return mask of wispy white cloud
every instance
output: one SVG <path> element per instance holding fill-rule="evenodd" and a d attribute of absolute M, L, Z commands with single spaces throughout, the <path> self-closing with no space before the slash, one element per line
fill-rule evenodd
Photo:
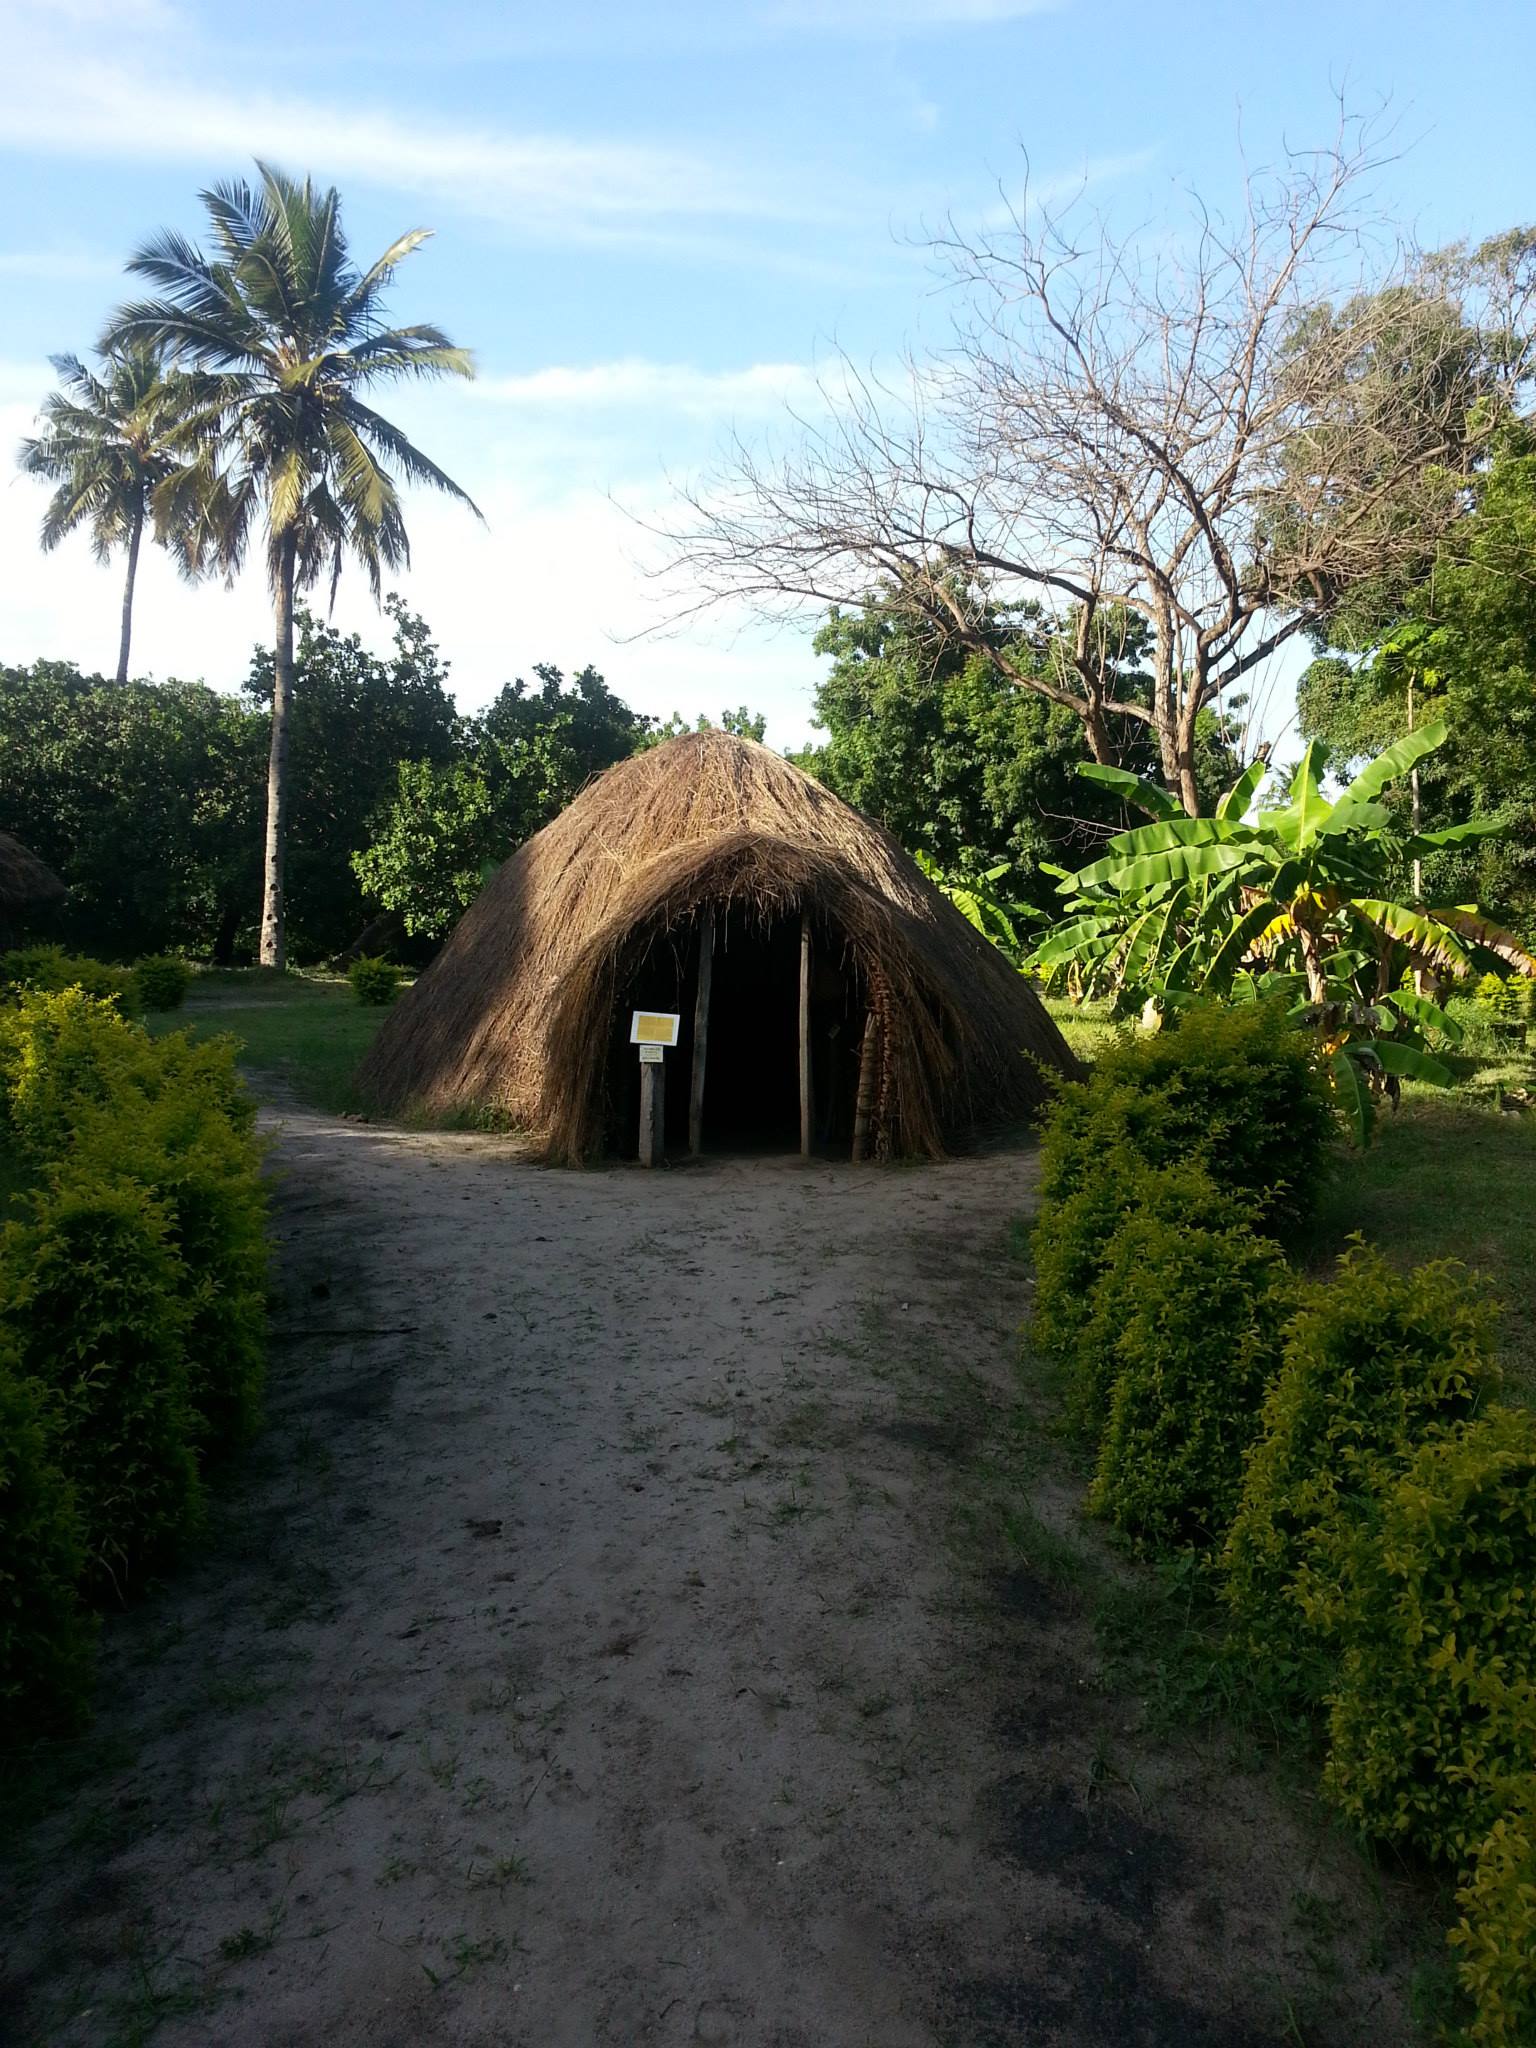
<path fill-rule="evenodd" d="M 995 25 L 1054 10 L 1060 0 L 774 0 L 760 11 L 759 19 L 772 26 L 811 30 L 834 35 L 861 35 L 920 32 L 970 26 Z"/>
<path fill-rule="evenodd" d="M 627 358 L 585 366 L 547 366 L 528 373 L 479 379 L 467 389 L 471 396 L 504 404 L 533 408 L 629 408 L 662 409 L 695 417 L 781 411 L 784 404 L 811 401 L 818 391 L 815 373 L 805 365 L 765 363 L 729 370 L 706 370 L 687 365 Z"/>

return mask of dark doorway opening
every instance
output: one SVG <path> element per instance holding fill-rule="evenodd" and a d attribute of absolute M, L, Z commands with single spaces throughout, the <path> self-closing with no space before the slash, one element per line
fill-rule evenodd
<path fill-rule="evenodd" d="M 740 906 L 715 910 L 701 1146 L 705 1153 L 795 1153 L 801 1148 L 799 1037 L 802 916 L 796 911 L 767 920 Z M 609 1051 L 609 1097 L 613 1118 L 612 1141 L 621 1157 L 637 1156 L 640 1086 L 638 1054 L 628 1041 L 631 1012 L 639 1007 L 679 1013 L 679 1044 L 666 1054 L 665 1141 L 669 1158 L 687 1156 L 701 944 L 706 921 L 701 915 L 688 924 L 656 935 L 616 1008 Z M 847 1156 L 853 1122 L 865 996 L 840 934 L 812 915 L 809 1023 L 813 1152 Z"/>

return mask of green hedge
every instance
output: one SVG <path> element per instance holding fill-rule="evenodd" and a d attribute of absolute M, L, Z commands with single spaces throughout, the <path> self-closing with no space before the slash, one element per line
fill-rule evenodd
<path fill-rule="evenodd" d="M 1424 1445 L 1384 1495 L 1379 1516 L 1350 1529 L 1329 1550 L 1336 1576 L 1327 1616 L 1343 1648 L 1331 1709 L 1327 1785 L 1342 1811 L 1373 1835 L 1410 1844 L 1432 1857 L 1465 1862 L 1504 1812 L 1513 1786 L 1536 1758 L 1536 1414 L 1492 1405 L 1484 1416 Z"/>
<path fill-rule="evenodd" d="M 1155 1167 L 1200 1162 L 1224 1191 L 1252 1200 L 1260 1227 L 1283 1236 L 1296 1232 L 1313 1213 L 1337 1124 L 1313 1046 L 1291 1027 L 1279 1007 L 1266 1003 L 1229 1009 L 1210 1004 L 1184 1013 L 1161 1032 L 1122 1040 L 1098 1062 L 1088 1080 L 1061 1088 L 1042 1143 L 1042 1193 L 1047 1204 L 1060 1202 L 1092 1184 L 1105 1157 L 1127 1148 Z"/>
<path fill-rule="evenodd" d="M 1297 1692 L 1315 1691 L 1327 1668 L 1319 1635 L 1323 1611 L 1318 1572 L 1332 1569 L 1324 1543 L 1337 1541 L 1340 1529 L 1375 1516 L 1383 1489 L 1428 1436 L 1468 1417 L 1501 1380 L 1493 1349 L 1494 1308 L 1472 1276 L 1453 1262 L 1434 1263 L 1405 1274 L 1390 1266 L 1379 1252 L 1357 1241 L 1340 1259 L 1332 1282 L 1307 1288 L 1286 1342 L 1283 1365 L 1265 1397 L 1260 1439 L 1249 1462 L 1224 1561 L 1226 1595 L 1248 1647 L 1269 1659 Z"/>
<path fill-rule="evenodd" d="M 1109 1408 L 1088 1505 L 1144 1546 L 1206 1547 L 1222 1539 L 1236 1510 L 1245 1453 L 1257 1430 L 1260 1404 L 1277 1362 L 1296 1287 L 1280 1249 L 1245 1226 L 1200 1227 L 1166 1214 L 1131 1218 L 1116 1238 L 1098 1297 L 1115 1301 L 1114 1328 L 1105 1334 L 1105 1377 L 1111 1381 Z"/>
<path fill-rule="evenodd" d="M 93 1629 L 77 1593 L 86 1562 L 85 1542 L 73 1488 L 60 1469 L 59 1419 L 45 1387 L 17 1372 L 14 1357 L 0 1353 L 0 1729 L 27 1733 L 79 1724 L 89 1695 Z"/>
<path fill-rule="evenodd" d="M 1533 1771 L 1512 1787 L 1508 1805 L 1480 1844 L 1456 1899 L 1463 1917 L 1449 1938 L 1458 1955 L 1460 1981 L 1475 2011 L 1465 2039 L 1476 2048 L 1528 2048 L 1536 2039 L 1536 1775 Z"/>
<path fill-rule="evenodd" d="M 353 961 L 348 971 L 348 978 L 357 1001 L 366 1006 L 388 1006 L 396 1000 L 402 977 L 402 969 L 382 957 L 364 956 Z"/>
<path fill-rule="evenodd" d="M 133 966 L 133 980 L 140 1004 L 147 1010 L 166 1011 L 181 1008 L 191 981 L 191 969 L 186 961 L 176 956 L 160 955 L 141 958 Z"/>
<path fill-rule="evenodd" d="M 99 1000 L 109 1002 L 124 1015 L 132 1014 L 139 1006 L 139 991 L 132 971 L 111 966 L 88 957 L 68 954 L 60 945 L 39 945 L 0 953 L 0 1000 L 15 1000 L 23 991 L 58 993 L 74 987 Z"/>
<path fill-rule="evenodd" d="M 24 1528 L 25 1589 L 18 1580 L 0 1649 L 0 1721 L 24 1726 L 33 1703 L 78 1691 L 85 1602 L 100 1606 L 140 1588 L 201 1526 L 208 1462 L 258 1426 L 263 1375 L 268 1242 L 253 1109 L 235 1070 L 233 1040 L 194 1041 L 184 1032 L 153 1040 L 110 1002 L 73 985 L 58 992 L 24 991 L 0 1012 L 0 1123 L 36 1181 L 20 1215 L 0 1229 L 0 1358 L 9 1359 L 6 1398 L 19 1415 L 30 1401 L 35 1423 L 0 1494 L 3 1529 Z"/>

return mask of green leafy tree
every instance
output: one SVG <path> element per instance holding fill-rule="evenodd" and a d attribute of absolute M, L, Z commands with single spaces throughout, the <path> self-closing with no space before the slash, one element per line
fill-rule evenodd
<path fill-rule="evenodd" d="M 40 662 L 28 667 L 0 667 L 0 816 L 69 883 L 69 898 L 55 915 L 61 935 L 83 950 L 115 959 L 174 950 L 231 958 L 238 931 L 253 920 L 259 897 L 257 842 L 263 719 L 239 700 L 195 682 L 122 683 L 82 673 L 71 664 Z"/>
<path fill-rule="evenodd" d="M 392 795 L 376 815 L 352 866 L 365 892 L 400 917 L 413 936 L 443 935 L 478 891 L 490 870 L 562 809 L 588 780 L 648 743 L 652 722 L 614 696 L 597 670 L 586 666 L 567 687 L 560 669 L 539 663 L 536 689 L 519 679 L 505 687 L 480 718 L 463 724 L 455 757 L 448 762 L 400 761 Z"/>
<path fill-rule="evenodd" d="M 160 529 L 186 561 L 181 524 L 167 521 L 171 486 L 186 466 L 183 454 L 187 388 L 184 379 L 167 375 L 154 348 L 129 346 L 107 355 L 98 374 L 69 353 L 50 358 L 62 386 L 43 402 L 41 433 L 21 443 L 20 465 L 24 472 L 57 485 L 42 519 L 41 542 L 47 551 L 78 530 L 88 531 L 95 557 L 105 565 L 120 548 L 126 557 L 116 681 L 121 685 L 128 677 L 134 600 L 141 545 L 146 527 Z"/>
<path fill-rule="evenodd" d="M 767 723 L 766 715 L 752 712 L 748 706 L 743 705 L 733 710 L 723 710 L 718 725 L 704 714 L 699 714 L 692 725 L 676 710 L 647 735 L 645 745 L 654 745 L 692 731 L 702 732 L 716 729 L 760 744 L 764 742 Z"/>
<path fill-rule="evenodd" d="M 948 883 L 996 901 L 1045 908 L 1055 902 L 1049 865 L 1081 859 L 1128 815 L 1115 793 L 1078 782 L 1074 770 L 1089 757 L 1081 722 L 1073 711 L 1017 684 L 1012 671 L 1026 667 L 1047 673 L 1066 656 L 1061 640 L 1037 605 L 998 609 L 974 592 L 968 597 L 974 631 L 1008 645 L 1006 667 L 952 637 L 913 623 L 905 608 L 878 592 L 858 611 L 833 610 L 816 638 L 815 649 L 832 663 L 816 694 L 815 723 L 827 733 L 826 742 L 797 756 L 800 765 L 893 833 L 910 852 L 927 858 Z M 1145 688 L 1146 627 L 1132 615 L 1104 613 L 1094 627 L 1103 644 L 1096 655 L 1123 698 Z M 1216 790 L 1233 763 L 1215 718 L 1200 726 L 1201 786 Z M 1128 761 L 1151 771 L 1157 755 L 1151 738 L 1127 735 Z"/>
<path fill-rule="evenodd" d="M 299 607 L 291 739 L 292 787 L 289 815 L 291 838 L 285 886 L 289 947 L 302 958 L 330 958 L 354 940 L 370 915 L 350 859 L 367 841 L 373 814 L 395 793 L 397 764 L 409 760 L 426 768 L 447 764 L 454 754 L 460 722 L 447 687 L 448 670 L 426 624 L 393 593 L 384 602 L 392 630 L 392 648 L 383 655 L 370 651 L 357 634 L 343 634 Z M 274 691 L 274 661 L 269 651 L 257 651 L 244 691 L 247 704 L 269 717 Z"/>
<path fill-rule="evenodd" d="M 1448 726 L 1448 743 L 1423 764 L 1418 794 L 1423 823 L 1438 827 L 1478 813 L 1502 816 L 1508 829 L 1500 836 L 1443 850 L 1424 860 L 1425 885 L 1441 897 L 1478 898 L 1530 938 L 1536 937 L 1536 586 L 1536 435 L 1524 427 L 1505 435 L 1497 458 L 1477 483 L 1472 508 L 1446 541 L 1434 566 L 1390 630 L 1374 638 L 1363 655 L 1328 654 L 1311 665 L 1297 693 L 1302 732 L 1325 742 L 1341 763 L 1370 761 L 1411 725 L 1436 717 Z M 1401 812 L 1410 808 L 1409 791 L 1387 795 Z"/>
<path fill-rule="evenodd" d="M 276 620 L 260 958 L 276 968 L 285 961 L 284 877 L 294 676 L 295 597 L 325 576 L 333 592 L 348 556 L 361 564 L 377 596 L 383 572 L 410 559 L 398 480 L 430 485 L 475 508 L 465 491 L 362 397 L 374 384 L 474 373 L 471 358 L 434 325 L 389 326 L 383 298 L 400 264 L 428 238 L 425 229 L 406 232 L 364 271 L 351 264 L 338 195 L 260 164 L 257 186 L 236 180 L 201 193 L 214 250 L 211 258 L 174 230 L 156 236 L 131 257 L 128 268 L 159 288 L 161 296 L 123 307 L 108 324 L 105 347 L 153 349 L 196 375 L 193 427 L 201 446 L 203 474 L 189 516 L 193 559 L 238 565 L 253 521 L 261 519 Z"/>

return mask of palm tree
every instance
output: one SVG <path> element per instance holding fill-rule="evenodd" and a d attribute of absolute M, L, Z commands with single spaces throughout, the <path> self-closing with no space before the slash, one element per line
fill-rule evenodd
<path fill-rule="evenodd" d="M 477 510 L 459 486 L 358 395 L 372 384 L 410 378 L 473 374 L 472 358 L 432 325 L 390 327 L 381 319 L 383 295 L 400 263 L 428 238 L 428 230 L 410 230 L 364 272 L 350 264 L 336 188 L 322 192 L 259 163 L 259 185 L 232 182 L 201 193 L 215 254 L 209 257 L 176 232 L 161 233 L 131 257 L 128 269 L 155 282 L 163 296 L 126 306 L 109 323 L 105 346 L 156 348 L 187 371 L 195 396 L 188 432 L 202 448 L 202 471 L 186 484 L 191 515 L 187 543 L 197 567 L 238 567 L 253 518 L 265 522 L 267 568 L 275 610 L 274 686 L 260 959 L 281 968 L 285 958 L 283 882 L 295 596 L 327 573 L 333 595 L 347 555 L 361 562 L 377 599 L 383 571 L 410 561 L 396 477 L 436 487 Z"/>
<path fill-rule="evenodd" d="M 77 529 L 89 529 L 95 557 L 105 565 L 117 547 L 127 547 L 127 565 L 122 606 L 117 681 L 127 681 L 134 597 L 141 542 L 147 521 L 155 520 L 180 469 L 179 438 L 182 428 L 184 395 L 180 380 L 165 374 L 159 354 L 151 347 L 131 346 L 107 354 L 99 376 L 68 353 L 50 359 L 63 387 L 43 402 L 44 431 L 22 443 L 19 460 L 23 471 L 58 484 L 42 521 L 41 544 L 49 551 Z M 180 535 L 173 531 L 159 534 L 176 546 Z"/>

